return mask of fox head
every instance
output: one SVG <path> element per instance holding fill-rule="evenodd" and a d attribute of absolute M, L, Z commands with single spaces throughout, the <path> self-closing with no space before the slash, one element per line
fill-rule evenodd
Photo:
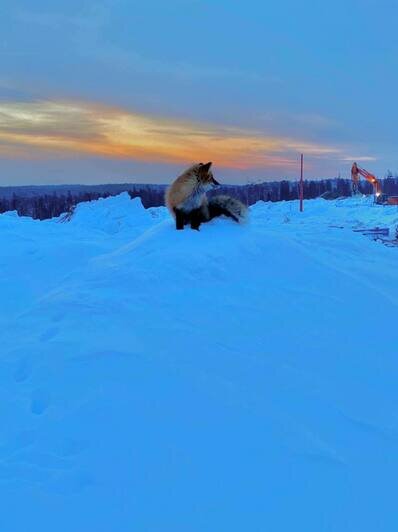
<path fill-rule="evenodd" d="M 204 163 L 200 163 L 196 165 L 195 172 L 198 180 L 202 188 L 208 190 L 216 186 L 218 186 L 221 184 L 217 181 L 216 181 L 210 168 L 211 168 L 212 162 Z"/>

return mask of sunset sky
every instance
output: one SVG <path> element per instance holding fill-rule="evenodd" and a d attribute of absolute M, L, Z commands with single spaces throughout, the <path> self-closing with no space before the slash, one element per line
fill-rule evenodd
<path fill-rule="evenodd" d="M 395 0 L 336 0 L 332 3 L 289 0 L 268 3 L 263 0 L 145 0 L 86 1 L 82 0 L 2 0 L 0 10 L 0 185 L 54 183 L 167 182 L 191 162 L 213 160 L 215 173 L 222 181 L 231 183 L 297 177 L 299 153 L 304 152 L 308 178 L 347 176 L 353 159 L 378 175 L 398 171 L 398 108 L 397 104 L 398 4 Z"/>

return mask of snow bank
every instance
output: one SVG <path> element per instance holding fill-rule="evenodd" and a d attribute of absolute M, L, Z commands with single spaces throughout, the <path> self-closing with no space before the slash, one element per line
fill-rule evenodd
<path fill-rule="evenodd" d="M 86 229 L 95 229 L 112 235 L 116 233 L 129 231 L 138 227 L 142 228 L 148 225 L 151 221 L 151 215 L 143 206 L 140 198 L 131 199 L 128 193 L 125 192 L 119 195 L 106 198 L 100 198 L 98 201 L 84 202 L 77 205 L 70 222 L 75 226 L 80 226 Z"/>
<path fill-rule="evenodd" d="M 4 510 L 0 516 L 1 529 L 10 532 L 30 530 L 107 532 L 111 530 L 198 531 L 287 530 L 396 532 L 395 489 L 398 467 L 393 458 L 397 453 L 398 353 L 391 331 L 396 329 L 398 298 L 397 252 L 351 231 L 358 224 L 393 224 L 396 208 L 365 208 L 365 202 L 310 200 L 300 217 L 296 202 L 258 204 L 251 209 L 251 222 L 242 227 L 227 219 L 217 219 L 195 231 L 176 231 L 164 208 L 145 212 L 138 203 L 121 196 L 80 207 L 72 223 L 24 223 L 14 218 L 14 229 L 4 233 L 13 255 L 1 250 L 0 265 L 7 270 L 7 283 L 0 280 L 12 312 L 3 313 L 0 401 L 3 409 L 0 430 L 0 484 Z M 26 269 L 34 271 L 34 291 L 23 273 Z M 15 247 L 12 234 L 24 235 Z"/>
<path fill-rule="evenodd" d="M 259 202 L 251 208 L 252 216 L 275 224 L 293 222 L 307 225 L 312 228 L 318 225 L 325 225 L 329 226 L 338 225 L 345 228 L 358 229 L 363 228 L 386 227 L 391 230 L 392 235 L 395 235 L 395 230 L 398 225 L 398 206 L 384 206 L 375 204 L 372 197 L 362 196 L 332 200 L 319 199 L 309 200 L 304 201 L 304 212 L 300 214 L 298 201 L 286 201 L 275 203 Z"/>

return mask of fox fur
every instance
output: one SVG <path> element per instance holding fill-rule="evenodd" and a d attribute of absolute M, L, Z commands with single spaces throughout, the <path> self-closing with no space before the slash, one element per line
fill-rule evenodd
<path fill-rule="evenodd" d="M 216 196 L 208 200 L 206 192 L 220 184 L 215 180 L 210 168 L 213 163 L 209 162 L 205 164 L 201 163 L 193 165 L 182 173 L 171 185 L 166 192 L 166 204 L 171 214 L 176 219 L 176 228 L 179 230 L 183 229 L 186 224 L 190 224 L 192 229 L 199 229 L 201 223 L 209 221 L 215 217 L 223 215 L 230 217 L 239 223 L 245 220 L 247 213 L 247 207 L 237 199 L 224 195 Z"/>

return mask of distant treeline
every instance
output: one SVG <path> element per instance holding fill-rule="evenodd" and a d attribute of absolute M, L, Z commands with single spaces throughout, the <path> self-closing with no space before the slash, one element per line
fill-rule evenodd
<path fill-rule="evenodd" d="M 108 185 L 51 186 L 21 187 L 0 187 L 0 213 L 11 211 L 17 211 L 19 215 L 41 220 L 59 216 L 63 213 L 71 213 L 75 205 L 81 202 L 85 202 L 108 197 L 127 191 L 132 198 L 140 197 L 145 208 L 164 205 L 165 185 L 129 184 L 123 184 L 117 185 Z M 238 198 L 247 205 L 251 205 L 261 200 L 274 202 L 284 200 L 293 200 L 298 198 L 298 182 L 283 180 L 282 181 L 264 182 L 236 186 L 230 185 L 220 187 L 211 194 L 228 194 Z M 352 193 L 351 180 L 337 178 L 333 179 L 304 181 L 304 199 L 316 198 L 322 196 L 327 199 L 350 196 Z M 387 194 L 398 195 L 398 177 L 390 176 L 382 180 L 382 190 Z M 372 194 L 372 185 L 365 181 L 360 181 L 360 191 L 365 194 Z"/>

